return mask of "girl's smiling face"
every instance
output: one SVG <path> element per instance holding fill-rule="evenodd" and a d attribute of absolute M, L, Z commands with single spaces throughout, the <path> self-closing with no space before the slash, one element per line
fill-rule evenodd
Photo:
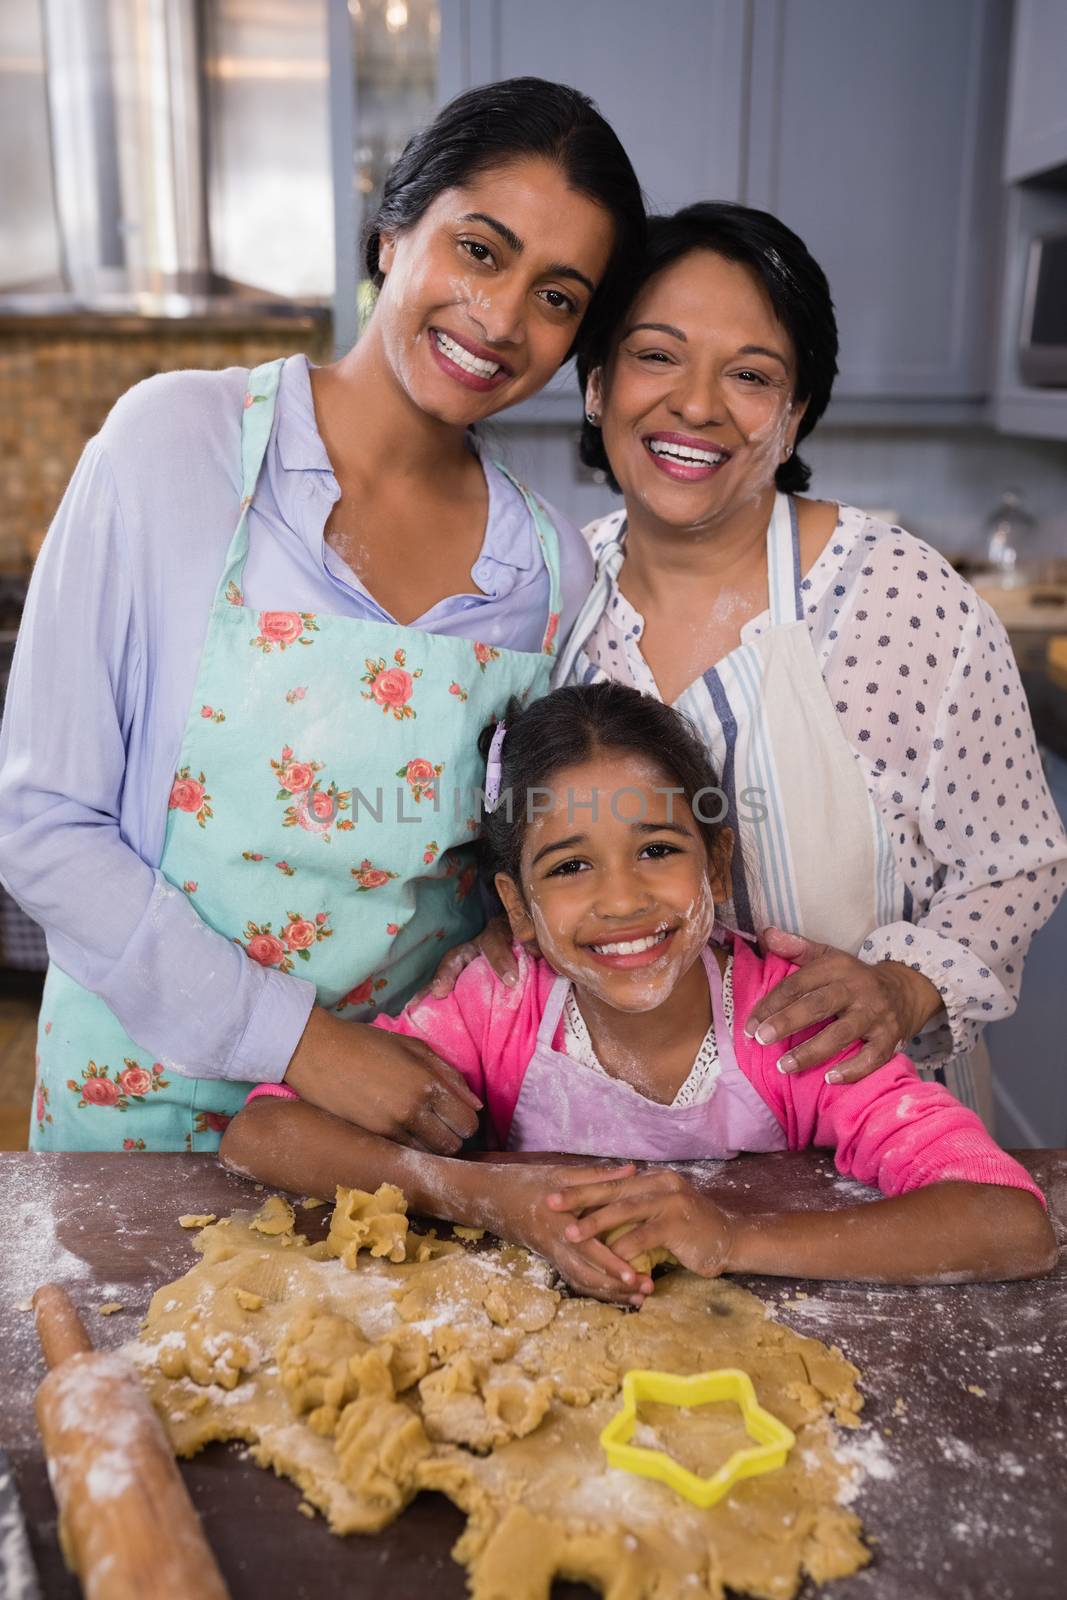
<path fill-rule="evenodd" d="M 547 788 L 534 791 L 539 799 L 548 793 L 549 805 L 528 824 L 523 842 L 520 889 L 507 874 L 498 874 L 496 883 L 517 940 L 536 939 L 543 956 L 557 972 L 621 1012 L 645 1012 L 662 1005 L 701 953 L 713 926 L 716 898 L 725 898 L 724 865 L 710 866 L 704 834 L 674 780 L 653 761 L 627 751 L 603 750 L 588 760 L 554 773 Z"/>
<path fill-rule="evenodd" d="M 631 308 L 606 370 L 591 373 L 586 402 L 600 416 L 605 450 L 632 514 L 639 508 L 657 522 L 676 528 L 713 526 L 766 492 L 794 444 L 805 406 L 795 404 L 796 361 L 792 341 L 753 270 L 711 251 L 698 248 L 660 271 L 647 282 Z"/>
<path fill-rule="evenodd" d="M 609 260 L 615 236 L 613 219 L 601 205 L 570 187 L 560 166 L 544 158 L 524 158 L 479 173 L 466 185 L 441 192 L 413 227 L 380 236 L 379 263 L 385 277 L 369 328 L 399 384 L 420 409 L 443 422 L 467 426 L 539 391 L 565 360 Z"/>

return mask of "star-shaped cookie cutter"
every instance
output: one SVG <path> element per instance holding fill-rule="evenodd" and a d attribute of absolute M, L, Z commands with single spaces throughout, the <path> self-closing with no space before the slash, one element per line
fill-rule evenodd
<path fill-rule="evenodd" d="M 631 1370 L 625 1374 L 622 1385 L 623 1407 L 602 1430 L 599 1440 L 611 1466 L 664 1482 L 696 1506 L 707 1509 L 717 1503 L 739 1480 L 781 1468 L 796 1438 L 790 1429 L 759 1405 L 750 1376 L 741 1369 L 720 1369 L 690 1376 L 681 1376 L 658 1371 Z M 748 1436 L 757 1442 L 751 1447 L 738 1449 L 711 1477 L 700 1477 L 662 1451 L 629 1443 L 636 1428 L 638 1403 L 645 1401 L 687 1408 L 721 1400 L 733 1400 L 738 1404 Z"/>

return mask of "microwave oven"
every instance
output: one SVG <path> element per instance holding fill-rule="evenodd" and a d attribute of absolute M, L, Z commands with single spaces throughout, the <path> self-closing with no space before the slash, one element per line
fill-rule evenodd
<path fill-rule="evenodd" d="M 1019 356 L 1021 376 L 1026 384 L 1067 388 L 1067 232 L 1036 237 L 1031 241 L 1024 287 Z"/>

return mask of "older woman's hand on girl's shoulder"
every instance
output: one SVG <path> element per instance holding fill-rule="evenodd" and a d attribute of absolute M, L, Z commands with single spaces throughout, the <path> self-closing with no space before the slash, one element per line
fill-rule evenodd
<path fill-rule="evenodd" d="M 546 1197 L 549 1209 L 568 1218 L 563 1237 L 575 1248 L 589 1247 L 590 1243 L 625 1228 L 612 1242 L 612 1252 L 629 1262 L 649 1251 L 665 1247 L 682 1265 L 702 1276 L 715 1277 L 728 1270 L 736 1220 L 678 1173 L 665 1167 L 637 1172 L 631 1168 L 601 1176 L 581 1169 L 563 1169 L 557 1190 Z"/>
<path fill-rule="evenodd" d="M 504 1213 L 499 1224 L 500 1235 L 514 1240 L 550 1260 L 575 1292 L 614 1303 L 639 1307 L 653 1287 L 650 1277 L 632 1267 L 629 1261 L 594 1235 L 577 1242 L 570 1237 L 570 1226 L 578 1221 L 575 1212 L 548 1203 L 562 1183 L 595 1185 L 618 1175 L 633 1175 L 634 1167 L 555 1166 L 544 1164 L 509 1167 L 502 1203 Z"/>
<path fill-rule="evenodd" d="M 745 1035 L 767 1046 L 824 1022 L 829 1025 L 781 1057 L 779 1070 L 790 1074 L 822 1066 L 858 1040 L 862 1044 L 857 1053 L 827 1074 L 827 1082 L 854 1083 L 880 1067 L 931 1019 L 943 1004 L 937 989 L 924 975 L 897 961 L 867 963 L 844 951 L 771 927 L 761 933 L 763 948 L 800 968 L 771 989 L 744 1020 Z"/>
<path fill-rule="evenodd" d="M 507 917 L 501 915 L 492 919 L 477 939 L 456 946 L 444 956 L 437 968 L 429 988 L 415 998 L 422 998 L 426 993 L 435 998 L 444 998 L 451 992 L 464 968 L 483 954 L 501 981 L 512 988 L 518 981 L 518 967 L 513 951 L 513 938 Z M 527 948 L 534 956 L 538 953 L 535 947 L 528 944 Z"/>

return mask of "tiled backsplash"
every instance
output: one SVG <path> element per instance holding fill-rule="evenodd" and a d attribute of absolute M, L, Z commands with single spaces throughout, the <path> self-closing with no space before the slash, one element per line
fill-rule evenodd
<path fill-rule="evenodd" d="M 0 326 L 0 572 L 28 570 L 86 441 L 97 431 L 117 398 L 133 385 L 154 373 L 189 368 L 249 367 L 280 354 L 305 351 L 317 362 L 329 358 L 331 336 L 328 321 L 308 317 L 263 319 L 245 323 L 58 317 L 47 319 L 6 319 Z"/>

